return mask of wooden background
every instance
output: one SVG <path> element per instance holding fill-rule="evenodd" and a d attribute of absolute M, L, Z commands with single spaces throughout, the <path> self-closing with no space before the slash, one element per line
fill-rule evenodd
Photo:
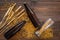
<path fill-rule="evenodd" d="M 23 3 L 23 2 L 27 2 L 34 11 L 36 14 L 36 15 L 40 21 L 45 22 L 48 18 L 52 18 L 55 22 L 55 23 L 52 28 L 54 29 L 54 38 L 50 39 L 51 40 L 60 40 L 60 0 L 0 0 L 0 20 L 1 22 L 2 18 L 7 10 L 9 6 L 9 4 L 14 3 L 14 2 L 18 4 L 19 5 Z"/>

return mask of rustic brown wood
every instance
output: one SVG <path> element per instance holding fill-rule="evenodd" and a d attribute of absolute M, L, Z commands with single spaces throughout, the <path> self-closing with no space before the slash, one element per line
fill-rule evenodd
<path fill-rule="evenodd" d="M 29 6 L 30 4 L 32 9 L 33 9 L 37 16 L 39 20 L 43 22 L 44 20 L 44 22 L 49 18 L 51 17 L 55 22 L 54 26 L 53 24 L 54 28 L 53 26 L 54 32 L 54 38 L 50 39 L 51 40 L 60 40 L 60 26 L 59 28 L 60 24 L 60 0 L 38 0 L 41 2 L 32 2 L 29 0 L 30 1 L 25 0 L 27 1 L 28 4 L 29 2 Z M 2 18 L 3 17 L 5 12 L 6 12 L 7 8 L 7 6 L 9 6 L 8 4 L 5 8 L 4 5 L 6 1 L 2 0 L 0 0 L 0 9 L 1 7 L 0 12 L 0 22 Z M 21 5 L 19 4 L 23 2 L 24 1 L 21 2 L 21 0 L 19 1 L 20 0 L 15 1 L 17 0 L 12 0 L 15 2 L 19 5 Z M 1 35 L 0 38 L 2 38 Z M 34 39 L 29 39 L 32 40 Z M 11 0 L 10 2 L 12 2 Z M 9 2 L 9 1 L 8 0 L 8 2 Z M 3 9 L 3 10 L 2 11 L 2 9 Z M 22 38 L 22 40 L 23 40 L 23 39 Z"/>

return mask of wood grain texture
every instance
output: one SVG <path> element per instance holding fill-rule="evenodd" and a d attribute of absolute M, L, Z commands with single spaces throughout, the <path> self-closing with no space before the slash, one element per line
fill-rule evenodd
<path fill-rule="evenodd" d="M 45 22 L 48 18 L 52 18 L 55 22 L 54 26 L 53 24 L 54 34 L 54 38 L 48 40 L 60 40 L 60 0 L 39 0 L 39 3 L 38 1 L 36 2 L 32 2 L 29 0 L 30 1 L 26 0 L 25 2 L 27 2 L 30 6 L 31 4 L 31 7 L 34 11 L 36 14 L 36 15 L 40 21 Z M 0 9 L 1 7 L 0 12 L 0 22 L 2 18 L 3 17 L 5 12 L 6 12 L 9 5 L 5 6 L 4 4 L 7 2 L 3 0 L 0 0 Z M 6 1 L 11 3 L 12 2 L 16 2 L 19 6 L 20 4 L 21 3 L 25 1 L 21 0 L 16 0 L 18 1 L 14 0 L 9 1 L 11 0 Z M 22 38 L 22 40 L 23 40 L 23 39 Z M 31 39 L 30 38 L 30 40 L 31 40 Z M 32 40 L 33 40 L 33 39 L 32 38 Z"/>

